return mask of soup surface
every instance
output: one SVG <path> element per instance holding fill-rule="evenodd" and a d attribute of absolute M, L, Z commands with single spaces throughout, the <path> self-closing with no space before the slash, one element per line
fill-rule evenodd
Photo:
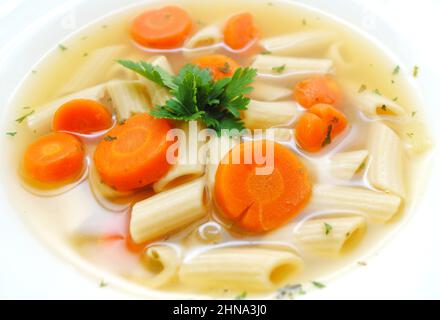
<path fill-rule="evenodd" d="M 371 254 L 410 214 L 423 184 L 430 141 L 419 104 L 407 79 L 417 74 L 408 74 L 366 38 L 336 20 L 300 6 L 276 1 L 189 1 L 152 3 L 123 10 L 78 32 L 55 48 L 31 71 L 10 108 L 11 126 L 7 128 L 10 170 L 8 174 L 10 198 L 39 236 L 58 252 L 98 278 L 97 285 L 115 285 L 146 296 L 171 293 L 224 298 L 255 296 L 279 298 L 292 298 L 314 289 L 319 289 L 340 272 L 356 267 L 365 267 Z M 202 105 L 202 96 L 186 98 L 194 84 L 200 92 L 214 93 L 192 79 L 205 76 L 211 84 L 233 77 L 222 96 Z M 249 163 L 232 164 L 219 161 L 231 158 L 236 152 L 256 149 L 263 144 L 264 160 L 275 159 L 268 173 L 257 173 L 268 163 L 260 163 L 254 153 Z M 253 130 L 236 136 L 213 134 L 204 142 L 195 140 L 191 130 L 241 128 Z M 173 128 L 185 135 L 175 163 L 164 162 L 165 154 L 176 140 L 166 141 L 166 133 Z M 187 111 L 188 106 L 201 107 L 205 115 L 193 116 L 198 110 Z M 171 101 L 183 102 L 175 109 L 161 106 Z M 186 64 L 199 65 L 181 72 L 179 77 L 173 78 Z M 50 134 L 52 143 L 40 141 Z M 221 109 L 222 116 L 213 113 Z"/>

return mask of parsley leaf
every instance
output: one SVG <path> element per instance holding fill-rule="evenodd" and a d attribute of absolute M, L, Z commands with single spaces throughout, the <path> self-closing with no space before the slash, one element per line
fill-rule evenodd
<path fill-rule="evenodd" d="M 247 295 L 247 292 L 245 291 L 241 293 L 235 297 L 235 300 L 242 300 L 246 299 Z"/>
<path fill-rule="evenodd" d="M 316 281 L 312 281 L 312 283 L 316 288 L 321 289 L 325 288 L 326 287 L 323 283 Z"/>
<path fill-rule="evenodd" d="M 106 141 L 111 142 L 118 139 L 116 138 L 118 137 L 109 136 L 105 136 L 104 139 Z"/>
<path fill-rule="evenodd" d="M 279 74 L 283 73 L 286 68 L 286 65 L 280 65 L 282 66 L 273 67 L 272 70 L 277 73 L 281 73 Z"/>
<path fill-rule="evenodd" d="M 257 73 L 256 69 L 246 68 L 240 68 L 236 70 L 232 77 L 228 77 L 215 81 L 209 69 L 202 69 L 197 66 L 189 64 L 182 67 L 177 76 L 171 75 L 161 68 L 146 62 L 137 62 L 122 60 L 119 63 L 161 86 L 169 89 L 172 97 L 163 105 L 154 107 L 149 113 L 154 117 L 187 121 L 200 120 L 208 127 L 215 130 L 219 133 L 222 129 L 241 130 L 245 128 L 240 117 L 240 111 L 246 110 L 250 100 L 246 96 L 254 89 L 250 86 Z M 230 65 L 224 65 L 225 72 L 229 72 Z"/>
<path fill-rule="evenodd" d="M 33 114 L 35 111 L 33 110 L 31 111 L 30 112 L 26 114 L 21 117 L 17 118 L 18 119 L 14 120 L 20 124 L 25 120 L 26 120 L 26 118 Z"/>
<path fill-rule="evenodd" d="M 6 135 L 13 137 L 17 135 L 17 134 L 16 130 L 15 132 L 6 132 Z"/>
<path fill-rule="evenodd" d="M 332 231 L 333 229 L 332 225 L 328 224 L 329 223 L 324 223 L 325 235 L 329 235 Z"/>
<path fill-rule="evenodd" d="M 322 147 L 324 147 L 330 144 L 331 144 L 332 139 L 331 137 L 333 129 L 333 126 L 331 125 L 329 125 L 327 130 L 327 134 L 325 139 L 322 144 Z"/>

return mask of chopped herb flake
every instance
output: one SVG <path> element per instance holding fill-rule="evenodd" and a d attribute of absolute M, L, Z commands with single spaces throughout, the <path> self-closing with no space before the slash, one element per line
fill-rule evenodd
<path fill-rule="evenodd" d="M 100 288 L 103 288 L 108 286 L 108 283 L 107 283 L 103 280 L 102 279 L 99 285 Z"/>
<path fill-rule="evenodd" d="M 386 112 L 388 109 L 386 105 L 382 105 L 381 107 L 381 111 L 382 110 Z"/>
<path fill-rule="evenodd" d="M 104 140 L 109 142 L 113 141 L 117 139 L 117 137 L 110 136 L 106 136 L 105 135 Z"/>
<path fill-rule="evenodd" d="M 381 91 L 380 93 L 379 89 L 376 88 L 373 92 L 374 93 L 378 95 L 381 95 Z"/>
<path fill-rule="evenodd" d="M 305 19 L 302 20 L 302 25 L 305 26 L 307 25 L 307 20 Z"/>
<path fill-rule="evenodd" d="M 333 229 L 332 225 L 328 224 L 329 223 L 324 223 L 324 225 L 325 235 L 329 235 L 332 231 Z"/>
<path fill-rule="evenodd" d="M 357 264 L 360 266 L 367 266 L 367 263 L 362 261 L 358 261 Z"/>
<path fill-rule="evenodd" d="M 30 112 L 26 114 L 21 117 L 17 118 L 15 121 L 21 124 L 24 120 L 35 112 L 33 109 L 31 112 L 30 110 Z"/>
<path fill-rule="evenodd" d="M 326 287 L 323 283 L 315 281 L 313 281 L 312 284 L 317 288 L 322 289 Z"/>
<path fill-rule="evenodd" d="M 89 54 L 88 53 L 84 53 L 83 56 L 83 57 L 87 57 Z"/>
<path fill-rule="evenodd" d="M 413 138 L 414 137 L 414 133 L 410 132 L 408 132 L 407 135 L 409 138 Z"/>
<path fill-rule="evenodd" d="M 400 72 L 400 66 L 398 65 L 394 68 L 393 73 L 393 75 L 398 75 Z"/>
<path fill-rule="evenodd" d="M 366 163 L 364 162 L 359 166 L 358 171 L 361 171 L 365 169 L 366 165 Z"/>
<path fill-rule="evenodd" d="M 241 293 L 235 297 L 235 300 L 242 300 L 246 299 L 247 295 L 247 292 L 245 291 Z"/>
<path fill-rule="evenodd" d="M 417 113 L 417 111 L 413 111 L 411 114 L 412 117 L 415 117 Z"/>
<path fill-rule="evenodd" d="M 285 71 L 286 65 L 283 65 L 281 66 L 274 67 L 271 69 L 275 72 L 279 73 L 283 73 Z"/>
<path fill-rule="evenodd" d="M 36 74 L 38 72 L 36 70 L 32 70 L 32 74 Z"/>
<path fill-rule="evenodd" d="M 17 132 L 6 132 L 6 135 L 13 137 L 15 137 L 17 134 Z"/>
<path fill-rule="evenodd" d="M 414 66 L 413 71 L 413 77 L 416 78 L 417 78 L 417 77 L 419 73 L 419 68 L 418 66 Z"/>
<path fill-rule="evenodd" d="M 61 51 L 66 51 L 68 48 L 62 44 L 59 44 L 58 46 Z"/>
<path fill-rule="evenodd" d="M 224 74 L 229 74 L 231 71 L 230 64 L 227 62 L 225 62 L 224 66 L 218 68 L 219 71 Z"/>
<path fill-rule="evenodd" d="M 272 52 L 267 50 L 265 50 L 259 53 L 262 55 L 268 55 L 272 54 Z"/>
<path fill-rule="evenodd" d="M 392 100 L 395 102 L 398 101 L 398 97 L 396 97 Z"/>
<path fill-rule="evenodd" d="M 322 145 L 322 147 L 324 147 L 330 144 L 331 144 L 332 140 L 331 138 L 333 127 L 334 126 L 330 125 L 329 124 L 326 137 L 323 142 Z"/>
<path fill-rule="evenodd" d="M 367 86 L 364 84 L 362 84 L 359 88 L 358 93 L 362 93 L 363 92 L 367 89 Z"/>
<path fill-rule="evenodd" d="M 306 292 L 303 288 L 301 284 L 297 284 L 293 285 L 287 285 L 281 288 L 277 291 L 276 299 L 294 299 L 296 295 L 302 295 L 306 294 Z"/>

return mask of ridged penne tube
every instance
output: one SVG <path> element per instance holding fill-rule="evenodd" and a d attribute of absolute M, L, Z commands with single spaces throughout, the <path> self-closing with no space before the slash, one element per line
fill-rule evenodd
<path fill-rule="evenodd" d="M 197 32 L 190 38 L 186 42 L 184 46 L 185 49 L 184 54 L 186 56 L 190 56 L 196 54 L 205 54 L 214 51 L 214 45 L 221 43 L 223 36 L 222 30 L 218 24 L 214 24 L 203 28 Z"/>
<path fill-rule="evenodd" d="M 118 45 L 116 46 L 111 46 L 98 49 L 89 54 L 84 60 L 72 77 L 61 90 L 60 95 L 64 95 L 90 87 L 114 78 L 114 74 L 115 68 L 123 68 L 122 66 L 118 66 L 116 62 L 117 59 L 123 58 L 124 53 L 127 49 L 127 47 L 123 45 Z"/>
<path fill-rule="evenodd" d="M 392 100 L 385 97 L 376 93 L 370 92 L 363 92 L 358 94 L 355 98 L 355 103 L 358 108 L 364 113 L 368 116 L 376 117 L 379 116 L 386 116 L 403 117 L 407 115 L 405 109 Z"/>
<path fill-rule="evenodd" d="M 146 85 L 147 91 L 151 101 L 152 107 L 165 105 L 165 104 L 171 97 L 169 90 L 141 76 L 139 76 L 140 81 Z M 156 56 L 151 58 L 148 62 L 155 66 L 159 66 L 170 74 L 174 74 L 174 73 L 168 60 L 166 57 L 161 55 L 162 56 Z"/>
<path fill-rule="evenodd" d="M 357 150 L 359 151 L 344 152 L 333 155 L 329 160 L 328 165 L 324 167 L 331 175 L 339 179 L 346 180 L 352 179 L 355 174 L 365 162 L 369 154 L 368 150 Z"/>
<path fill-rule="evenodd" d="M 263 101 L 275 101 L 282 100 L 288 98 L 292 96 L 292 90 L 281 86 L 278 86 L 262 82 L 256 82 L 252 84 L 253 90 L 250 95 L 252 99 Z"/>
<path fill-rule="evenodd" d="M 227 248 L 213 249 L 194 257 L 183 263 L 179 273 L 179 277 L 182 282 L 192 286 L 211 288 L 217 288 L 260 291 L 276 289 L 292 280 L 295 276 L 302 268 L 302 259 L 293 252 L 261 248 L 236 247 L 234 248 Z"/>
<path fill-rule="evenodd" d="M 133 114 L 147 112 L 150 108 L 150 104 L 145 85 L 138 81 L 112 81 L 107 84 L 107 90 L 112 102 L 113 107 L 117 114 L 118 120 L 124 120 L 130 118 Z"/>
<path fill-rule="evenodd" d="M 303 58 L 291 57 L 286 57 L 267 55 L 258 55 L 251 66 L 258 70 L 259 74 L 273 76 L 278 76 L 282 77 L 292 75 L 304 76 L 316 74 L 326 74 L 331 72 L 334 63 L 328 59 Z M 281 72 L 277 71 L 277 66 L 282 68 Z"/>
<path fill-rule="evenodd" d="M 312 200 L 310 204 L 311 208 L 319 210 L 328 210 L 329 208 L 337 212 L 358 213 L 367 215 L 373 219 L 385 222 L 391 219 L 399 211 L 402 201 L 400 197 L 390 194 L 375 191 L 363 188 L 327 185 L 314 185 Z"/>
<path fill-rule="evenodd" d="M 40 107 L 35 108 L 35 112 L 26 118 L 28 128 L 37 134 L 46 133 L 51 130 L 53 117 L 58 108 L 62 105 L 69 101 L 76 99 L 88 99 L 102 102 L 106 94 L 106 84 L 102 84 L 94 87 L 83 90 L 70 95 L 65 96 Z"/>
<path fill-rule="evenodd" d="M 393 130 L 384 124 L 379 122 L 375 122 L 371 124 L 369 136 L 369 141 L 370 163 L 368 175 L 369 182 L 377 189 L 397 195 L 401 197 L 405 197 L 404 177 L 403 179 L 404 167 L 404 155 L 401 140 Z"/>
<path fill-rule="evenodd" d="M 334 33 L 320 30 L 322 31 L 311 31 L 297 32 L 274 37 L 261 40 L 260 44 L 262 45 L 264 49 L 274 54 L 281 55 L 292 55 L 305 54 L 310 51 L 323 49 L 330 44 L 330 43 L 335 37 Z"/>
<path fill-rule="evenodd" d="M 207 210 L 204 197 L 205 193 L 205 186 L 204 179 L 201 178 L 192 182 L 158 194 L 143 201 L 137 203 L 133 206 L 130 225 L 130 232 L 133 239 L 136 243 L 141 243 L 156 239 L 186 226 L 206 216 Z"/>
<path fill-rule="evenodd" d="M 225 135 L 220 136 L 222 137 L 213 137 L 209 143 L 208 156 L 208 160 L 206 169 L 207 179 L 207 183 L 209 190 L 213 189 L 215 182 L 215 178 L 218 166 L 222 160 L 228 153 L 233 147 L 239 143 L 237 140 Z"/>
<path fill-rule="evenodd" d="M 345 45 L 341 42 L 336 42 L 336 43 L 331 44 L 328 50 L 327 57 L 328 58 L 332 60 L 337 70 L 347 70 L 353 68 L 356 62 L 347 57 L 343 50 Z"/>
<path fill-rule="evenodd" d="M 196 136 L 191 138 L 188 122 L 186 122 L 182 125 L 183 135 L 181 138 L 185 140 L 179 145 L 177 161 L 162 178 L 153 185 L 155 192 L 161 192 L 171 187 L 176 185 L 177 182 L 182 183 L 199 177 L 203 175 L 205 171 L 205 159 L 202 159 L 199 154 L 200 146 L 201 145 L 198 141 Z M 201 127 L 194 128 L 198 131 Z"/>
<path fill-rule="evenodd" d="M 276 126 L 285 125 L 291 123 L 296 117 L 298 113 L 295 103 L 291 102 L 264 102 L 255 100 L 251 100 L 248 106 L 247 110 L 244 111 L 244 116 L 243 118 L 246 128 L 251 129 L 265 129 Z"/>
<path fill-rule="evenodd" d="M 142 259 L 143 264 L 148 273 L 148 276 L 139 280 L 143 283 L 153 288 L 160 287 L 170 283 L 177 278 L 178 270 L 180 266 L 181 262 L 180 256 L 176 249 L 170 246 L 158 244 L 148 247 L 143 256 Z"/>
<path fill-rule="evenodd" d="M 366 227 L 366 221 L 365 217 L 359 216 L 348 216 L 346 217 L 339 217 L 312 219 L 306 221 L 299 226 L 295 231 L 295 237 L 302 246 L 307 250 L 318 254 L 329 255 L 336 255 L 341 253 L 345 249 L 349 247 L 350 241 L 354 241 L 357 234 L 363 233 Z"/>

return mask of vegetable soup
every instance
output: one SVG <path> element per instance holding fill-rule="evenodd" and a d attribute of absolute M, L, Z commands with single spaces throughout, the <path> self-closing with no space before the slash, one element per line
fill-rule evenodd
<path fill-rule="evenodd" d="M 324 287 L 337 274 L 354 267 L 365 267 L 372 252 L 408 218 L 423 185 L 428 152 L 431 145 L 423 114 L 408 78 L 417 78 L 418 67 L 401 67 L 362 34 L 326 15 L 283 1 L 152 1 L 118 12 L 79 31 L 58 45 L 29 74 L 13 102 L 6 131 L 11 171 L 8 175 L 10 198 L 39 236 L 56 251 L 97 278 L 97 286 L 115 285 L 147 297 L 176 294 L 182 297 L 244 298 L 249 297 L 291 298 Z"/>

